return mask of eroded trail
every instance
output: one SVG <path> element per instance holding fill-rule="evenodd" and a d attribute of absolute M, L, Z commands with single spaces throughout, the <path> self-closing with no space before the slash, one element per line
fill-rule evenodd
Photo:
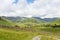
<path fill-rule="evenodd" d="M 41 35 L 39 35 L 33 38 L 31 39 L 34 40 L 41 40 Z"/>
<path fill-rule="evenodd" d="M 60 40 L 60 39 L 56 37 L 46 36 L 49 38 L 53 38 L 55 40 Z"/>
<path fill-rule="evenodd" d="M 42 36 L 43 35 L 39 35 L 33 38 L 31 39 L 34 40 L 41 40 Z M 45 36 L 48 38 L 52 38 L 54 40 L 60 40 L 59 38 L 50 36 Z"/>

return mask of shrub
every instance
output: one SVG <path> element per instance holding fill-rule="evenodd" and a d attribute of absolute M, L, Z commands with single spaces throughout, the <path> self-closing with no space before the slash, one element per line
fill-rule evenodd
<path fill-rule="evenodd" d="M 51 26 L 54 28 L 59 27 L 60 27 L 60 25 L 55 24 Z"/>

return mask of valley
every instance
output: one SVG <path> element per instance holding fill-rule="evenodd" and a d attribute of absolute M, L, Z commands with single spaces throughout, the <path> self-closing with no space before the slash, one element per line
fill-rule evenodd
<path fill-rule="evenodd" d="M 59 39 L 60 40 L 60 19 L 58 18 L 51 21 L 47 21 L 38 17 L 27 18 L 25 17 L 0 17 L 0 40 L 34 40 L 32 39 L 36 37 L 36 36 L 42 37 L 38 39 L 43 40 L 58 40 Z M 39 35 L 40 35 L 41 36 L 39 36 Z M 36 40 L 37 39 L 35 39 L 35 40 Z"/>

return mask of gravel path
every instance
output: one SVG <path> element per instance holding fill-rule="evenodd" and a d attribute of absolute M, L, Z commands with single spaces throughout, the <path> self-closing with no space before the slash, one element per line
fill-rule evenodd
<path fill-rule="evenodd" d="M 56 37 L 46 36 L 49 38 L 53 38 L 55 40 L 60 40 L 60 39 Z"/>
<path fill-rule="evenodd" d="M 34 40 L 41 40 L 42 35 L 39 35 L 33 38 L 31 39 Z M 60 40 L 60 39 L 56 37 L 46 36 L 48 38 L 53 38 L 55 40 Z"/>
<path fill-rule="evenodd" d="M 41 38 L 40 34 L 39 36 L 37 36 L 31 39 L 34 40 L 40 40 Z"/>

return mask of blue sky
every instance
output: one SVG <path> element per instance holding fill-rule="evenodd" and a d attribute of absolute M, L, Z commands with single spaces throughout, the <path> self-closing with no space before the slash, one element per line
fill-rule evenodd
<path fill-rule="evenodd" d="M 17 4 L 19 1 L 20 0 L 14 0 L 13 4 Z"/>
<path fill-rule="evenodd" d="M 33 3 L 34 3 L 35 0 L 27 0 L 27 2 L 28 4 Z"/>
<path fill-rule="evenodd" d="M 28 4 L 34 3 L 35 0 L 26 0 Z M 19 1 L 20 0 L 14 0 L 13 4 L 17 4 Z"/>
<path fill-rule="evenodd" d="M 35 16 L 43 18 L 47 18 L 60 17 L 60 0 L 0 0 L 0 16 L 20 16 L 24 17 L 22 16 L 30 17 Z M 16 6 L 16 4 L 17 4 L 17 5 Z"/>

